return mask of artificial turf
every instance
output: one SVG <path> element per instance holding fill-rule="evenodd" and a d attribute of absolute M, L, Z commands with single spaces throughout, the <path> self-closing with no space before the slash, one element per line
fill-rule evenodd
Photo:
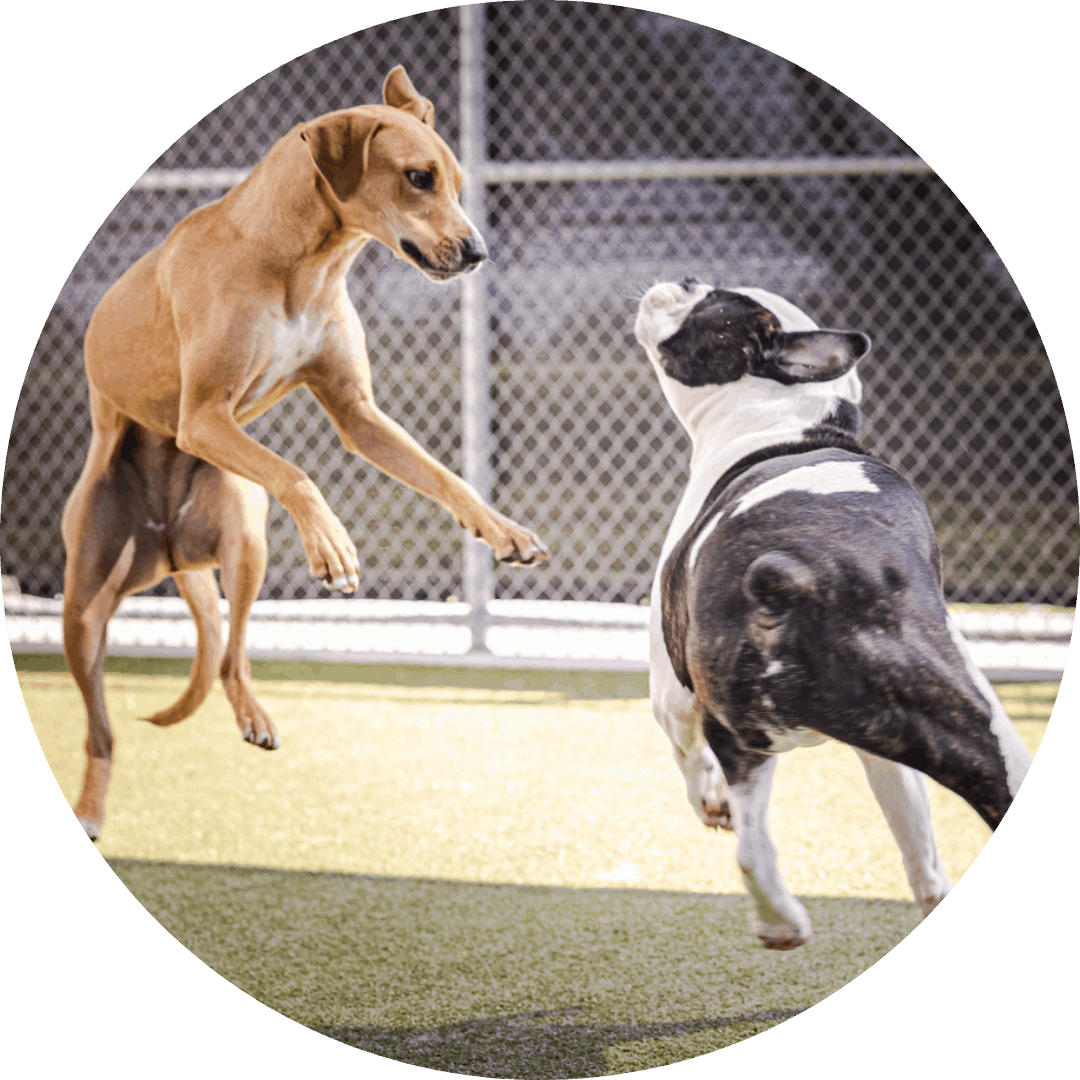
<path fill-rule="evenodd" d="M 785 876 L 814 918 L 814 938 L 793 953 L 768 953 L 750 936 L 731 834 L 704 830 L 687 805 L 680 776 L 635 677 L 561 674 L 258 666 L 257 693 L 282 732 L 282 749 L 269 754 L 242 742 L 220 687 L 192 719 L 165 731 L 135 721 L 179 696 L 182 666 L 119 660 L 105 682 L 118 743 L 101 852 L 126 885 L 169 931 L 211 967 L 270 1007 L 331 1037 L 388 1057 L 451 1072 L 529 1078 L 597 1075 L 642 1069 L 691 1057 L 748 1037 L 817 1002 L 877 960 L 918 923 L 896 849 L 852 752 L 833 743 L 781 757 L 769 818 Z M 85 719 L 78 693 L 55 659 L 18 657 L 20 680 L 35 730 L 65 796 L 73 802 L 81 775 Z M 959 799 L 931 784 L 935 823 L 946 869 L 956 881 L 983 846 L 989 831 Z M 1056 686 L 999 687 L 1030 748 L 1037 747 Z"/>

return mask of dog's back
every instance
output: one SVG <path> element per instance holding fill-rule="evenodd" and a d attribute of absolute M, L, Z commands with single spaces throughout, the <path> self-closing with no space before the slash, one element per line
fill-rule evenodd
<path fill-rule="evenodd" d="M 662 569 L 664 639 L 678 676 L 706 709 L 706 735 L 723 762 L 748 759 L 719 752 L 725 740 L 734 740 L 742 751 L 775 752 L 824 734 L 929 773 L 959 792 L 994 823 L 1009 806 L 1006 765 L 991 729 L 991 704 L 975 685 L 951 632 L 942 594 L 939 550 L 921 498 L 903 478 L 879 461 L 847 450 L 821 449 L 770 458 L 749 468 L 710 499 Z"/>

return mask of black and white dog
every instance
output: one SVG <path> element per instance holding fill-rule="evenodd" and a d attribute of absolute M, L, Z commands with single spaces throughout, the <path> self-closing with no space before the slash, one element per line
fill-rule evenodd
<path fill-rule="evenodd" d="M 752 927 L 765 946 L 784 950 L 802 944 L 811 933 L 808 914 L 781 879 L 765 816 L 777 753 L 832 737 L 855 748 L 900 849 L 914 897 L 925 915 L 949 892 L 931 827 L 924 773 L 961 796 L 994 828 L 1010 805 L 1031 761 L 1027 751 L 944 606 L 940 552 L 921 497 L 896 472 L 864 452 L 856 442 L 862 388 L 854 367 L 871 346 L 865 333 L 820 330 L 804 313 L 778 296 L 755 288 L 717 289 L 693 279 L 651 287 L 640 303 L 634 331 L 658 373 L 663 392 L 692 439 L 690 479 L 664 543 L 652 594 L 650 689 L 654 714 L 673 744 L 693 808 L 706 824 L 735 829 L 738 859 L 753 904 Z"/>

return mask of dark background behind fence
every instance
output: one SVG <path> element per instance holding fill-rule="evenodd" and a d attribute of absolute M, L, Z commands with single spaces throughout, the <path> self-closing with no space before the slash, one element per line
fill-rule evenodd
<path fill-rule="evenodd" d="M 499 597 L 637 602 L 646 596 L 662 536 L 684 482 L 688 447 L 631 332 L 637 298 L 651 282 L 693 274 L 716 284 L 761 286 L 786 295 L 824 326 L 865 330 L 875 343 L 861 370 L 865 386 L 865 443 L 913 480 L 925 495 L 942 544 L 951 600 L 1075 604 L 1078 540 L 1076 479 L 1061 398 L 1033 321 L 992 245 L 946 186 L 894 134 L 838 91 L 771 53 L 713 30 L 669 17 L 603 5 L 534 0 L 527 4 L 488 4 L 484 13 L 486 121 L 485 235 L 494 260 L 482 270 L 490 343 L 494 501 L 499 508 L 539 529 L 552 550 L 547 567 L 497 572 Z M 137 189 L 121 199 L 74 268 L 42 332 L 15 415 L 0 512 L 0 559 L 26 592 L 52 596 L 62 589 L 60 510 L 81 468 L 90 432 L 80 342 L 91 312 L 106 288 L 186 213 L 222 193 L 203 181 L 198 186 Z M 249 169 L 291 125 L 335 109 L 378 99 L 385 72 L 400 62 L 435 105 L 438 130 L 455 149 L 460 141 L 460 11 L 448 8 L 363 31 L 298 58 L 231 97 L 160 157 L 154 170 Z M 344 453 L 330 422 L 302 391 L 250 427 L 253 434 L 308 471 L 359 543 L 366 597 L 436 599 L 462 594 L 461 530 L 440 509 Z M 349 283 L 366 329 L 379 403 L 449 467 L 461 470 L 461 289 L 436 286 L 373 245 L 358 258 Z M 263 596 L 293 598 L 317 595 L 293 524 L 276 504 L 271 513 L 271 563 Z M 747 176 L 567 179 L 567 164 L 665 162 L 743 162 Z M 528 162 L 530 179 L 501 179 L 497 168 Z M 824 160 L 848 162 L 848 172 L 822 173 L 806 166 Z M 913 167 L 881 167 L 881 160 L 913 162 Z"/>

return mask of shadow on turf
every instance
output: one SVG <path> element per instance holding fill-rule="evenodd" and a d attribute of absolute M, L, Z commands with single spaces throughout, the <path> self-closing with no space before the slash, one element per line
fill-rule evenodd
<path fill-rule="evenodd" d="M 612 1071 L 604 1051 L 630 1043 L 676 1038 L 690 1034 L 732 1028 L 744 1028 L 739 1037 L 745 1038 L 805 1010 L 801 1008 L 785 1008 L 729 1017 L 650 1023 L 597 1024 L 572 1022 L 581 1009 L 552 1010 L 509 1016 L 477 1019 L 430 1028 L 407 1028 L 403 1029 L 325 1026 L 313 1029 L 332 1038 L 377 1055 L 428 1068 L 485 1077 L 589 1077 L 607 1075 Z"/>
<path fill-rule="evenodd" d="M 375 1054 L 446 1072 L 534 1080 L 592 1076 L 637 1070 L 693 1057 L 745 1039 L 801 1012 L 854 978 L 902 939 L 919 921 L 913 905 L 890 900 L 804 898 L 815 925 L 815 936 L 805 948 L 784 954 L 761 949 L 746 927 L 746 897 L 626 888 L 578 889 L 109 859 L 110 866 L 149 912 L 191 952 L 252 997 L 315 1031 Z"/>

